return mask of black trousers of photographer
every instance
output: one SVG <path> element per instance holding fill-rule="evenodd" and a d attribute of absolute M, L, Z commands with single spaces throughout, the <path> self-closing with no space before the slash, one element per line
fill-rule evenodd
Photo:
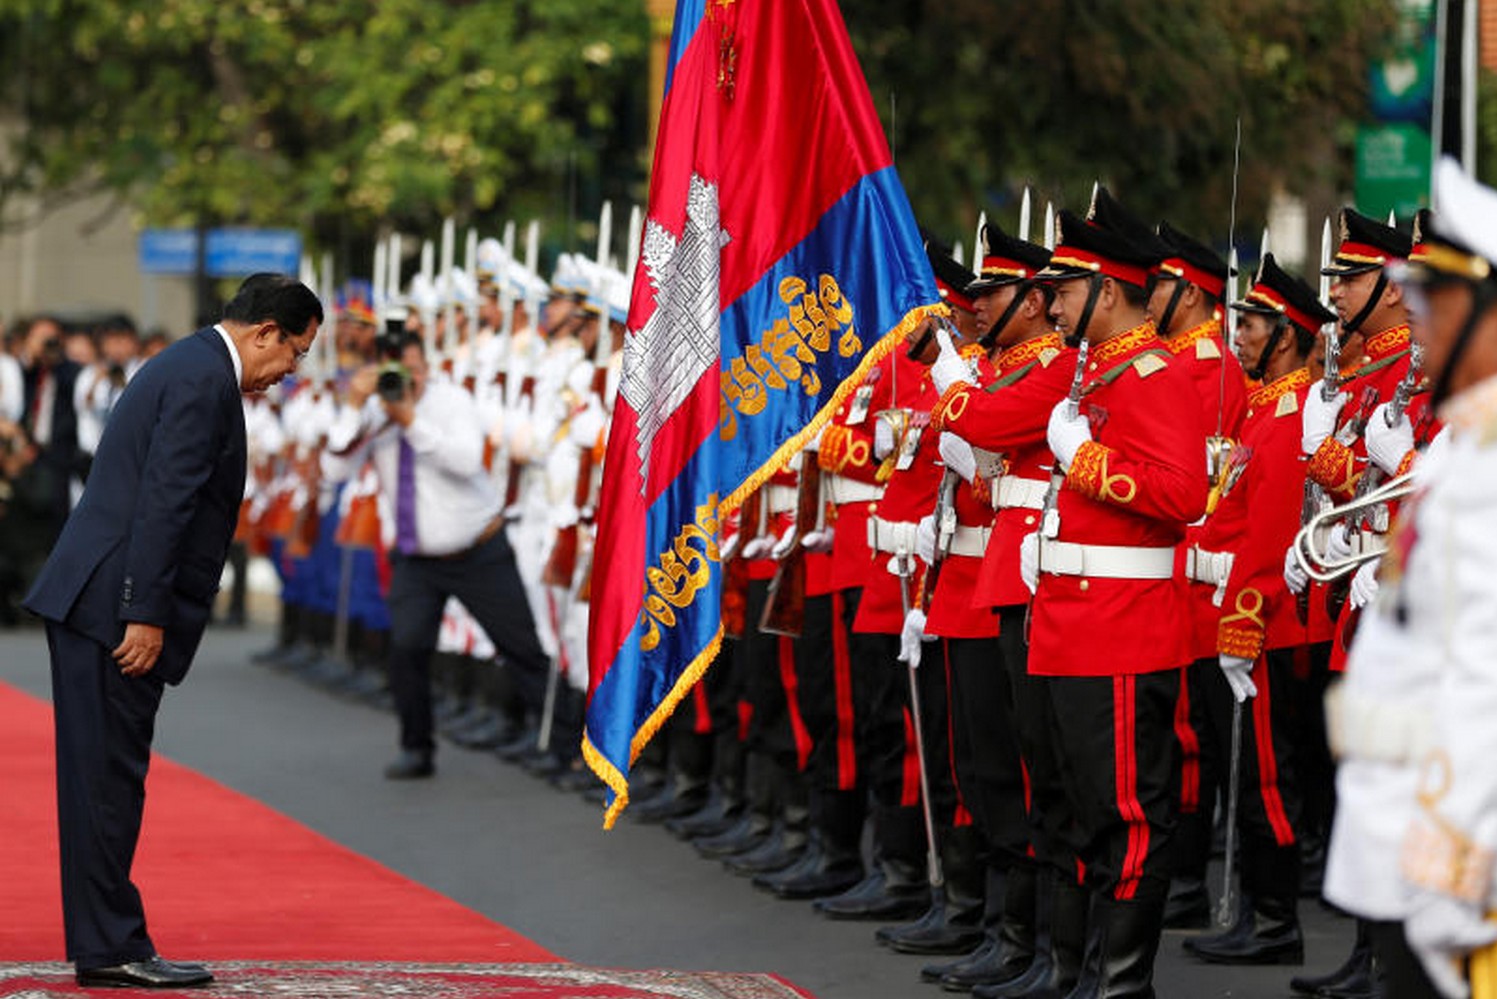
<path fill-rule="evenodd" d="M 520 695 L 527 707 L 540 712 L 551 662 L 541 647 L 511 547 L 501 528 L 462 552 L 440 557 L 403 555 L 392 551 L 392 577 L 388 599 L 391 622 L 390 686 L 400 724 L 400 744 L 403 749 L 429 753 L 435 749 L 430 668 L 447 599 L 455 596 L 479 623 L 511 670 Z"/>

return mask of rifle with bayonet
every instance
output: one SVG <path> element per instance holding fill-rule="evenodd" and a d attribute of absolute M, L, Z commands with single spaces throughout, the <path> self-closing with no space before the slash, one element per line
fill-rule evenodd
<path fill-rule="evenodd" d="M 747 594 L 749 582 L 747 560 L 741 556 L 748 541 L 762 534 L 764 511 L 763 488 L 754 491 L 745 499 L 738 512 L 738 530 L 719 553 L 723 569 L 722 614 L 724 633 L 728 638 L 741 639 L 744 635 L 746 626 Z"/>
<path fill-rule="evenodd" d="M 806 575 L 804 538 L 818 527 L 822 508 L 821 493 L 821 469 L 812 452 L 802 452 L 796 499 L 795 521 L 789 547 L 781 556 L 774 575 L 769 584 L 766 599 L 758 626 L 761 632 L 798 638 L 803 628 Z"/>

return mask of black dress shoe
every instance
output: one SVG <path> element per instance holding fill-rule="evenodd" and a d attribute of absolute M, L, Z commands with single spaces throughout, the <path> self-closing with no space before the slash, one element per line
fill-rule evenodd
<path fill-rule="evenodd" d="M 76 981 L 79 986 L 90 987 L 182 988 L 207 985 L 215 979 L 204 967 L 179 965 L 154 956 L 143 960 L 99 968 L 79 969 L 76 973 Z"/>
<path fill-rule="evenodd" d="M 930 901 L 930 888 L 924 883 L 890 883 L 881 867 L 875 867 L 874 871 L 842 893 L 821 898 L 813 902 L 813 909 L 828 918 L 840 920 L 864 920 L 883 921 L 908 918 L 921 912 Z M 972 946 L 981 941 L 979 936 Z"/>
<path fill-rule="evenodd" d="M 698 810 L 690 814 L 668 820 L 664 823 L 666 830 L 683 839 L 714 836 L 729 829 L 742 814 L 744 805 L 741 799 L 736 799 L 715 790 Z"/>
<path fill-rule="evenodd" d="M 1303 964 L 1304 956 L 1303 936 L 1295 914 L 1293 901 L 1264 898 L 1254 902 L 1245 897 L 1236 922 L 1222 933 L 1189 938 L 1182 942 L 1184 949 L 1207 963 L 1245 965 Z"/>
<path fill-rule="evenodd" d="M 384 774 L 385 778 L 395 780 L 426 778 L 434 775 L 434 765 L 431 752 L 413 750 L 403 750 L 399 756 L 385 768 Z"/>

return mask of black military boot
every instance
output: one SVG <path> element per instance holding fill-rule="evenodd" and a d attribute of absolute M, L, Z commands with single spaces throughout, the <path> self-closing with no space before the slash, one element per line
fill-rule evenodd
<path fill-rule="evenodd" d="M 1137 898 L 1125 901 L 1099 894 L 1093 896 L 1088 919 L 1085 953 L 1080 976 L 1066 999 L 1154 999 L 1152 980 L 1154 963 L 1162 930 L 1162 922 L 1167 886 L 1161 883 L 1154 892 L 1142 887 Z"/>
<path fill-rule="evenodd" d="M 1084 951 L 1091 894 L 1071 876 L 1064 876 L 1053 870 L 1041 871 L 1037 889 L 1036 957 L 1024 974 L 1011 982 L 973 987 L 973 995 L 981 999 L 1020 999 L 1027 996 L 1036 999 L 1064 999 L 1079 977 Z"/>
<path fill-rule="evenodd" d="M 754 883 L 786 899 L 817 899 L 839 894 L 858 884 L 865 874 L 860 848 L 865 806 L 862 790 L 840 791 L 818 791 L 813 789 L 811 796 L 811 846 L 801 860 L 782 871 L 756 878 Z"/>
<path fill-rule="evenodd" d="M 1188 952 L 1209 963 L 1263 965 L 1304 963 L 1304 942 L 1297 915 L 1300 858 L 1297 846 L 1269 847 L 1244 843 L 1242 852 L 1243 864 L 1242 890 L 1238 913 L 1233 925 L 1221 933 L 1187 939 L 1182 944 Z"/>
<path fill-rule="evenodd" d="M 741 815 L 745 807 L 744 778 L 744 748 L 735 731 L 719 732 L 714 736 L 711 789 L 707 800 L 696 812 L 667 821 L 664 826 L 672 834 L 687 840 L 716 835 L 728 829 Z"/>
<path fill-rule="evenodd" d="M 646 824 L 658 824 L 696 812 L 708 801 L 710 787 L 709 776 L 711 757 L 711 736 L 677 727 L 673 730 L 670 751 L 670 772 L 666 793 L 630 809 L 625 813 L 634 821 Z"/>
<path fill-rule="evenodd" d="M 1006 872 L 990 867 L 988 871 L 986 913 L 985 918 L 986 942 L 964 965 L 953 968 L 938 980 L 947 991 L 969 991 L 980 985 L 996 985 L 1016 981 L 1026 972 L 1034 961 L 1036 950 L 1036 904 L 1038 875 L 1034 865 L 1016 862 Z"/>
<path fill-rule="evenodd" d="M 919 808 L 900 806 L 878 806 L 874 813 L 875 835 L 875 869 L 861 881 L 842 893 L 819 899 L 812 904 L 817 912 L 834 919 L 885 920 L 908 918 L 920 912 L 930 902 L 931 890 L 925 857 L 923 823 Z"/>
<path fill-rule="evenodd" d="M 1290 988 L 1297 994 L 1333 999 L 1372 999 L 1377 993 L 1374 957 L 1367 925 L 1364 920 L 1357 919 L 1354 946 L 1346 961 L 1337 969 L 1328 974 L 1319 976 L 1297 976 L 1291 979 Z"/>
<path fill-rule="evenodd" d="M 747 852 L 760 844 L 770 833 L 774 825 L 778 791 L 772 762 L 761 753 L 751 752 L 746 754 L 744 788 L 745 806 L 739 818 L 728 828 L 716 834 L 694 838 L 691 842 L 700 854 L 706 857 L 724 857 Z"/>
<path fill-rule="evenodd" d="M 283 601 L 280 606 L 280 613 L 275 641 L 271 646 L 251 654 L 250 659 L 254 664 L 278 666 L 296 647 L 300 609 L 297 605 Z"/>
<path fill-rule="evenodd" d="M 891 949 L 903 953 L 936 955 L 970 953 L 981 944 L 985 936 L 983 925 L 987 871 L 982 855 L 985 844 L 980 830 L 971 825 L 940 830 L 943 881 L 939 904 L 933 904 L 925 917 L 907 927 L 893 929 L 881 938 Z"/>
<path fill-rule="evenodd" d="M 809 827 L 809 792 L 802 775 L 793 775 L 782 767 L 778 776 L 780 808 L 779 817 L 769 837 L 752 850 L 725 858 L 724 865 L 733 873 L 750 877 L 784 870 L 794 864 L 808 848 L 810 840 Z"/>

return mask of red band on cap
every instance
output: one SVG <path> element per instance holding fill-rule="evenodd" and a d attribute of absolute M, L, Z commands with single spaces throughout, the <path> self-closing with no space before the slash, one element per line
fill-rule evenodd
<path fill-rule="evenodd" d="M 1077 247 L 1061 245 L 1056 247 L 1051 259 L 1051 265 L 1076 267 L 1097 272 L 1140 287 L 1147 286 L 1148 270 L 1142 266 L 1127 264 L 1104 257 L 1092 251 Z"/>
<path fill-rule="evenodd" d="M 1000 277 L 1027 278 L 1033 275 L 1031 269 L 1021 262 L 995 255 L 984 256 L 982 261 L 980 277 L 987 278 Z"/>
<path fill-rule="evenodd" d="M 944 301 L 948 304 L 960 308 L 969 313 L 975 313 L 975 304 L 972 299 L 937 277 L 937 285 Z"/>
<path fill-rule="evenodd" d="M 1290 320 L 1308 331 L 1318 330 L 1322 324 L 1314 317 L 1290 304 L 1273 288 L 1260 283 L 1255 285 L 1246 297 L 1247 301 L 1266 306 L 1286 315 Z"/>
<path fill-rule="evenodd" d="M 1391 261 L 1401 259 L 1385 250 L 1370 244 L 1356 242 L 1348 240 L 1342 243 L 1335 254 L 1335 262 L 1346 262 L 1359 265 L 1385 265 Z"/>
<path fill-rule="evenodd" d="M 1220 276 L 1201 269 L 1182 258 L 1174 257 L 1165 259 L 1159 266 L 1159 270 L 1198 286 L 1208 294 L 1219 298 L 1225 290 L 1225 282 Z"/>

